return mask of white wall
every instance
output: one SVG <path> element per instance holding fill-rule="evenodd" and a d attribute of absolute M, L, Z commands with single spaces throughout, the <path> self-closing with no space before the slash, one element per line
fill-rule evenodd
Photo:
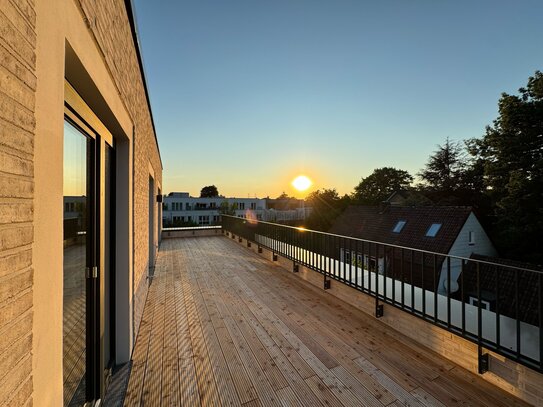
<path fill-rule="evenodd" d="M 452 246 L 448 254 L 450 255 L 468 258 L 474 253 L 489 256 L 496 256 L 497 252 L 488 236 L 481 225 L 476 216 L 471 212 Z M 461 260 L 451 259 L 451 282 L 457 282 L 461 271 Z M 442 267 L 438 289 L 439 294 L 446 294 L 447 290 L 444 283 L 447 279 L 447 263 L 445 262 Z M 469 244 L 469 233 L 471 230 L 474 234 L 474 244 Z"/>

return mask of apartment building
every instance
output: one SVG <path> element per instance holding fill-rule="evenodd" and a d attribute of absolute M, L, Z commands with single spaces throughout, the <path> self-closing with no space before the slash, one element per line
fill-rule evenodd
<path fill-rule="evenodd" d="M 81 405 L 103 399 L 113 367 L 129 361 L 140 322 L 161 228 L 161 216 L 157 196 L 161 195 L 162 167 L 138 44 L 132 7 L 129 0 L 54 0 L 19 1 L 5 0 L 0 5 L 0 389 L 0 405 L 36 405 L 40 406 Z"/>
<path fill-rule="evenodd" d="M 298 207 L 283 207 L 274 205 L 276 200 L 253 198 L 229 198 L 220 196 L 207 198 L 193 197 L 187 192 L 172 192 L 163 198 L 163 224 L 167 227 L 198 226 L 215 225 L 220 223 L 220 216 L 222 212 L 242 218 L 253 217 L 258 220 L 278 222 L 291 222 L 305 219 L 312 209 L 304 207 L 300 199 Z M 272 205 L 268 204 L 273 201 Z"/>
<path fill-rule="evenodd" d="M 165 226 L 178 226 L 211 225 L 218 224 L 220 219 L 220 214 L 226 212 L 233 214 L 239 217 L 247 217 L 248 211 L 261 220 L 266 208 L 266 203 L 265 199 L 251 198 L 237 198 L 215 197 L 204 198 L 198 197 L 191 197 L 188 192 L 172 192 L 163 198 L 163 221 Z"/>

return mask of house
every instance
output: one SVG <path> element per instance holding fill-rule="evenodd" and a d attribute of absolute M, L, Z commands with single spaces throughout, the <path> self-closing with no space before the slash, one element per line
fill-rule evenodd
<path fill-rule="evenodd" d="M 363 206 L 349 206 L 336 220 L 328 232 L 385 244 L 378 249 L 369 245 L 361 245 L 365 248 L 355 253 L 342 249 L 342 261 L 362 263 L 370 270 L 377 269 L 381 274 L 385 273 L 431 291 L 437 290 L 441 294 L 448 293 L 447 286 L 449 267 L 443 255 L 457 256 L 467 258 L 474 254 L 494 256 L 496 251 L 488 236 L 470 207 L 423 206 L 415 207 L 383 205 L 377 207 Z M 462 267 L 461 260 L 452 259 L 450 264 L 451 292 L 456 291 L 458 287 L 456 283 Z M 411 258 L 399 258 L 399 250 L 394 250 L 393 246 L 422 250 L 436 254 L 423 256 L 415 250 L 410 253 Z"/>
<path fill-rule="evenodd" d="M 131 2 L 123 0 L 57 0 L 53 1 L 2 1 L 0 16 L 0 98 L 2 107 L 0 111 L 0 405 L 25 406 L 93 405 L 104 397 L 114 368 L 130 360 L 143 311 L 161 232 L 161 208 L 157 201 L 162 189 L 162 165 L 146 83 Z"/>
<path fill-rule="evenodd" d="M 543 276 L 537 273 L 538 267 L 528 263 L 477 254 L 472 254 L 470 258 L 479 262 L 468 262 L 460 278 L 463 290 L 455 293 L 455 298 L 473 305 L 478 304 L 480 295 L 481 306 L 488 311 L 533 325 L 538 326 L 541 317 L 540 312 L 541 301 L 540 297 L 541 283 Z M 479 290 L 476 282 L 479 278 Z M 515 293 L 517 288 L 519 294 Z"/>

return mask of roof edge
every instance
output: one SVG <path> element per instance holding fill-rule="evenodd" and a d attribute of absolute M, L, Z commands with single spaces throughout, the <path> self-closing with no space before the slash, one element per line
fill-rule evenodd
<path fill-rule="evenodd" d="M 133 5 L 132 0 L 126 0 L 124 1 L 127 14 L 131 29 L 132 37 L 137 57 L 141 75 L 143 83 L 147 102 L 150 114 L 153 131 L 159 157 L 161 168 L 163 171 L 163 165 L 156 130 L 149 94 L 141 50 L 139 40 L 136 22 L 135 13 L 134 11 L 135 9 Z"/>

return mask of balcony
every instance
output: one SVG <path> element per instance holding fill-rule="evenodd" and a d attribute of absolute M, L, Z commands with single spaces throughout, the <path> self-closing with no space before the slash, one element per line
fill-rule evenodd
<path fill-rule="evenodd" d="M 458 405 L 509 406 L 529 405 L 416 342 L 372 316 L 339 299 L 311 283 L 271 261 L 271 251 L 268 260 L 257 253 L 254 240 L 250 251 L 248 241 L 238 245 L 238 234 L 235 239 L 218 236 L 163 239 L 133 355 L 133 362 L 125 400 L 126 406 L 145 405 L 242 405 L 246 406 L 269 405 L 428 406 Z M 369 296 L 344 286 L 362 299 Z"/>

